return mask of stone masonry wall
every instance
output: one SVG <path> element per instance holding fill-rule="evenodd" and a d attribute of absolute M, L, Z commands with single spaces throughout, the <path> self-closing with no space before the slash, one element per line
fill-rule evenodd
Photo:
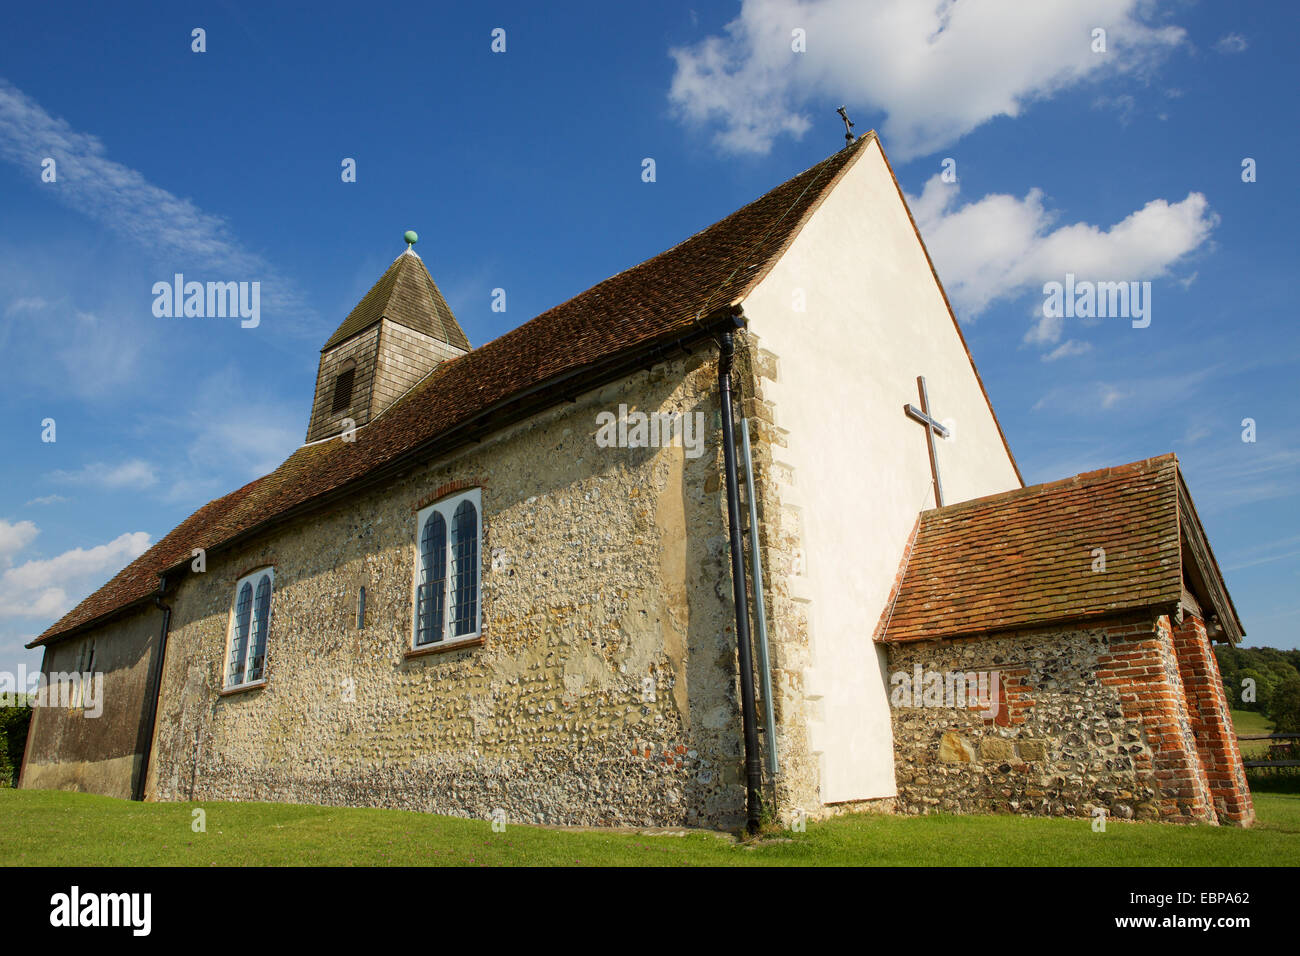
<path fill-rule="evenodd" d="M 1007 812 L 1088 817 L 1099 807 L 1113 817 L 1189 822 L 1217 822 L 1206 775 L 1201 766 L 1168 616 L 1123 618 L 1091 626 L 1027 630 L 989 637 L 889 646 L 900 812 Z M 901 694 L 899 674 L 914 678 L 918 666 L 922 672 L 997 672 L 1000 691 L 992 705 L 952 706 L 954 700 L 914 698 Z"/>
<path fill-rule="evenodd" d="M 152 799 L 265 800 L 408 808 L 482 818 L 500 807 L 513 822 L 600 825 L 734 825 L 743 820 L 744 788 L 717 398 L 715 359 L 707 349 L 560 406 L 447 459 L 418 467 L 327 512 L 299 520 L 233 551 L 210 553 L 206 573 L 186 576 L 170 599 L 174 609 L 149 788 Z M 447 488 L 482 487 L 482 645 L 410 658 L 417 509 Z M 264 563 L 276 568 L 265 688 L 220 695 L 235 580 Z M 595 442 L 597 412 L 618 410 L 619 401 L 638 409 L 704 413 L 704 454 L 692 459 L 683 448 L 600 448 Z M 358 588 L 367 587 L 367 626 L 356 629 Z"/>

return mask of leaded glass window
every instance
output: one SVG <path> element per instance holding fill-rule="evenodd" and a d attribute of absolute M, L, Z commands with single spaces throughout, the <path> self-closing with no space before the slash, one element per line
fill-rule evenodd
<path fill-rule="evenodd" d="M 446 641 L 453 642 L 477 636 L 480 632 L 480 548 L 482 529 L 480 520 L 481 490 L 475 489 L 442 500 L 420 511 L 418 525 L 413 644 L 418 648 Z"/>

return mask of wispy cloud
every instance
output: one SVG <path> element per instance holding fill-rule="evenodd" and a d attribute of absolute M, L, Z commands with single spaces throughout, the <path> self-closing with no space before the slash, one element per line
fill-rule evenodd
<path fill-rule="evenodd" d="M 16 166 L 56 200 L 80 212 L 148 252 L 164 268 L 202 268 L 218 271 L 223 279 L 261 281 L 263 310 L 296 319 L 310 315 L 299 293 L 264 258 L 247 250 L 233 235 L 226 221 L 148 181 L 141 173 L 109 158 L 104 143 L 96 136 L 74 130 L 65 120 L 52 116 L 40 104 L 8 82 L 0 78 L 0 158 Z M 42 163 L 47 157 L 55 161 L 56 182 L 41 183 Z"/>
<path fill-rule="evenodd" d="M 1179 374 L 1160 376 L 1141 375 L 1122 381 L 1100 381 L 1072 383 L 1053 387 L 1031 407 L 1035 411 L 1049 410 L 1076 416 L 1085 416 L 1098 411 L 1110 411 L 1135 408 L 1146 410 L 1183 404 L 1191 400 L 1205 383 L 1223 371 L 1219 366 L 1212 366 Z"/>
<path fill-rule="evenodd" d="M 1280 436 L 1276 441 L 1268 443 L 1251 443 L 1236 441 L 1198 462 L 1191 490 L 1197 502 L 1207 501 L 1204 511 L 1213 512 L 1300 496 L 1300 449 L 1294 441 Z"/>
<path fill-rule="evenodd" d="M 57 470 L 49 474 L 50 480 L 63 483 L 89 486 L 105 490 L 144 490 L 158 483 L 158 476 L 154 466 L 140 459 L 131 459 L 115 464 L 99 462 L 90 463 L 75 471 Z"/>
<path fill-rule="evenodd" d="M 39 505 L 53 505 L 68 502 L 70 499 L 61 495 L 55 494 L 45 496 L 37 497 L 26 502 L 26 506 Z"/>
<path fill-rule="evenodd" d="M 1092 350 L 1091 343 L 1070 339 L 1060 345 L 1051 351 L 1042 355 L 1042 362 L 1056 361 L 1063 358 L 1084 354 Z"/>
<path fill-rule="evenodd" d="M 38 313 L 48 308 L 49 304 L 44 298 L 37 296 L 31 297 L 21 297 L 11 302 L 6 306 L 4 314 L 6 318 L 31 313 Z"/>
<path fill-rule="evenodd" d="M 1238 33 L 1231 32 L 1219 39 L 1214 45 L 1214 49 L 1219 53 L 1229 55 L 1244 52 L 1248 47 L 1248 43 L 1244 36 Z"/>

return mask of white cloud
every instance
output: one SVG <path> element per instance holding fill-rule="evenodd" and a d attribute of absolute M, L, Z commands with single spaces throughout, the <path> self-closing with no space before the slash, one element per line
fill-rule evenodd
<path fill-rule="evenodd" d="M 1141 281 L 1163 277 L 1171 266 L 1204 244 L 1219 220 L 1202 194 L 1193 192 L 1177 203 L 1158 198 L 1106 229 L 1084 222 L 1053 227 L 1057 216 L 1046 208 L 1042 191 L 1034 187 L 1022 198 L 994 193 L 960 207 L 957 202 L 959 185 L 943 183 L 938 173 L 927 182 L 920 197 L 907 197 L 940 277 L 961 319 L 974 319 L 997 300 L 1013 297 L 1050 281 L 1064 281 L 1065 273 L 1073 273 L 1077 280 L 1112 281 Z M 1048 345 L 1061 339 L 1063 321 L 1043 316 L 1025 337 L 1030 344 Z"/>
<path fill-rule="evenodd" d="M 1070 339 L 1042 356 L 1042 360 L 1046 362 L 1058 360 L 1062 358 L 1084 354 L 1092 349 L 1091 343 Z"/>
<path fill-rule="evenodd" d="M 1248 43 L 1244 37 L 1240 34 L 1234 32 L 1226 35 L 1218 40 L 1214 45 L 1214 49 L 1221 54 L 1234 54 L 1244 52 L 1248 47 Z"/>
<path fill-rule="evenodd" d="M 13 556 L 25 548 L 40 533 L 37 527 L 32 521 L 21 521 L 14 524 L 0 518 L 0 566 L 7 566 L 11 564 Z"/>
<path fill-rule="evenodd" d="M 802 136 L 811 126 L 803 107 L 812 101 L 887 115 L 881 131 L 892 155 L 902 160 L 938 150 L 997 116 L 1015 117 L 1030 103 L 1085 82 L 1126 73 L 1146 74 L 1186 36 L 1181 27 L 1148 25 L 1145 14 L 1152 6 L 1142 0 L 1060 0 L 1050 3 L 1027 3 L 1022 0 L 984 0 L 980 3 L 922 2 L 915 0 L 744 0 L 739 16 L 720 34 L 669 51 L 677 66 L 668 97 L 681 116 L 692 122 L 721 124 L 715 142 L 728 151 L 766 153 L 779 135 Z M 1092 31 L 1100 26 L 1107 31 L 1107 53 L 1092 51 Z M 792 30 L 806 32 L 806 53 L 792 52 Z M 829 136 L 833 115 L 818 115 Z"/>
<path fill-rule="evenodd" d="M 158 480 L 155 468 L 150 464 L 140 459 L 131 459 L 112 465 L 99 462 L 91 463 L 74 472 L 59 470 L 52 472 L 49 477 L 53 480 L 71 484 L 88 485 L 108 490 L 118 490 L 127 489 L 142 490 L 156 484 Z"/>
<path fill-rule="evenodd" d="M 49 559 L 27 561 L 0 574 L 0 619 L 18 617 L 55 619 L 70 609 L 74 603 L 144 552 L 150 546 L 150 537 L 146 532 L 123 533 L 108 543 L 86 549 L 75 548 Z"/>

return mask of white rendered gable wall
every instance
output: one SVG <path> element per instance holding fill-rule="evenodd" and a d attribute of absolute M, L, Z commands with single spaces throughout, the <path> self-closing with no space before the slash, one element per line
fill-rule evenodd
<path fill-rule="evenodd" d="M 774 404 L 775 425 L 787 431 L 787 448 L 772 448 L 774 460 L 789 467 L 794 480 L 781 488 L 782 504 L 799 510 L 804 573 L 791 580 L 791 596 L 808 602 L 811 667 L 804 675 L 805 696 L 815 699 L 808 741 L 820 768 L 820 798 L 824 804 L 895 795 L 892 735 L 884 660 L 871 641 L 919 510 L 935 506 L 924 427 L 904 414 L 904 403 L 919 405 L 916 376 L 925 375 L 932 414 L 952 429 L 951 440 L 935 439 L 946 504 L 1020 487 L 1019 480 L 879 147 L 872 141 L 824 201 L 771 272 L 743 303 L 758 346 L 779 356 L 778 380 L 763 382 L 764 397 Z M 798 296 L 806 298 L 806 312 L 794 311 Z"/>

